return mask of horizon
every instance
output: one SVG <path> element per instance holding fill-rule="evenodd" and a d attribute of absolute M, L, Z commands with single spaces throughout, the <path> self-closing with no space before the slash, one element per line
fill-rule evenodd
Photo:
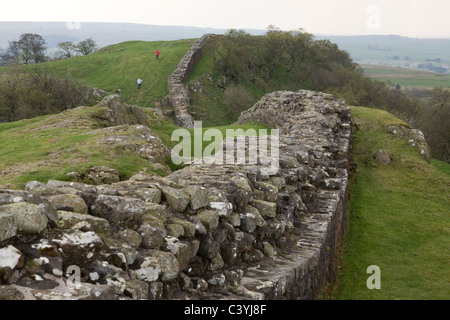
<path fill-rule="evenodd" d="M 143 0 L 129 0 L 125 3 L 120 0 L 73 0 L 61 2 L 56 0 L 46 0 L 38 1 L 24 0 L 20 2 L 7 2 L 0 13 L 0 21 L 9 22 L 62 22 L 85 23 L 90 21 L 94 23 L 128 23 L 149 25 L 205 28 L 218 29 L 247 29 L 266 30 L 269 25 L 274 25 L 285 31 L 301 29 L 312 34 L 337 35 L 397 35 L 413 38 L 450 38 L 450 24 L 446 13 L 450 11 L 450 3 L 446 0 L 431 0 L 425 4 L 419 0 L 412 0 L 407 3 L 400 0 L 320 0 L 312 2 L 305 0 L 230 0 L 226 3 L 209 0 L 193 0 L 187 4 L 185 0 L 167 0 L 162 2 Z"/>
<path fill-rule="evenodd" d="M 189 28 L 202 30 L 203 29 L 219 30 L 225 32 L 232 29 L 243 30 L 247 32 L 251 31 L 263 34 L 263 33 L 267 32 L 267 29 L 249 28 L 227 28 L 205 27 L 201 27 L 193 25 L 166 25 L 150 24 L 135 22 L 113 22 L 91 21 L 85 21 L 81 22 L 78 22 L 78 26 L 73 28 L 73 30 L 81 30 L 83 24 L 96 24 L 137 25 L 153 27 L 182 28 Z M 441 40 L 450 40 L 450 36 L 429 36 L 415 37 L 396 34 L 384 34 L 380 33 L 364 34 L 353 33 L 353 34 L 324 33 L 313 33 L 303 30 L 305 32 L 311 33 L 312 35 L 326 37 L 326 36 L 335 37 L 374 37 L 378 36 L 393 37 L 399 37 L 413 39 L 434 40 L 432 39 Z M 0 21 L 0 24 L 14 23 L 15 24 L 29 24 L 33 23 L 40 24 L 68 24 L 73 22 L 62 21 L 58 21 Z M 284 32 L 293 31 L 293 29 L 279 29 Z"/>

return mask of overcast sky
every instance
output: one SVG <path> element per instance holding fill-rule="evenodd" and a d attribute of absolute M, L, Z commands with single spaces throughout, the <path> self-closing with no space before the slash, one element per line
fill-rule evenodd
<path fill-rule="evenodd" d="M 2 2 L 0 13 L 0 21 L 52 21 L 75 22 L 122 22 L 161 25 L 173 25 L 236 29 L 252 28 L 257 29 L 265 29 L 272 24 L 283 30 L 301 29 L 314 34 L 340 35 L 371 34 L 394 34 L 412 37 L 443 37 L 450 38 L 450 0 L 279 0 L 78 0 L 10 0 Z"/>

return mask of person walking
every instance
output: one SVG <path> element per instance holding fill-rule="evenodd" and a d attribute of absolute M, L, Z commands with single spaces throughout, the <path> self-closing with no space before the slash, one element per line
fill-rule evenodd
<path fill-rule="evenodd" d="M 137 82 L 138 86 L 138 90 L 142 89 L 141 88 L 141 85 L 143 81 L 142 79 L 138 78 Z"/>
<path fill-rule="evenodd" d="M 159 50 L 157 50 L 155 51 L 156 59 L 158 59 L 160 54 Z"/>

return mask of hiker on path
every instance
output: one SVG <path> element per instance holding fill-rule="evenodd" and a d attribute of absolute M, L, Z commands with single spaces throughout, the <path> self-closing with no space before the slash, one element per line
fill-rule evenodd
<path fill-rule="evenodd" d="M 156 59 L 158 59 L 160 54 L 159 50 L 157 50 L 155 51 Z"/>
<path fill-rule="evenodd" d="M 138 86 L 138 90 L 140 90 L 141 86 L 141 85 L 143 81 L 142 79 L 138 78 L 137 82 Z"/>

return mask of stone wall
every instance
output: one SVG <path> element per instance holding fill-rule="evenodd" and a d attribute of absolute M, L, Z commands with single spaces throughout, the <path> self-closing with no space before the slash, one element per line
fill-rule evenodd
<path fill-rule="evenodd" d="M 177 124 L 186 128 L 192 128 L 194 125 L 194 120 L 190 113 L 188 90 L 184 82 L 187 78 L 190 72 L 194 66 L 202 56 L 202 46 L 204 41 L 216 35 L 212 34 L 205 34 L 194 42 L 189 50 L 182 59 L 177 67 L 170 77 L 169 75 L 168 86 L 170 102 L 174 108 Z"/>
<path fill-rule="evenodd" d="M 163 178 L 142 172 L 125 181 L 96 185 L 51 180 L 47 183 L 29 182 L 23 191 L 0 189 L 0 299 L 292 299 L 314 299 L 326 285 L 333 282 L 336 268 L 336 256 L 345 226 L 348 175 L 347 171 L 350 136 L 350 109 L 343 102 L 323 93 L 301 91 L 297 92 L 276 92 L 267 95 L 251 109 L 243 114 L 239 123 L 252 119 L 280 129 L 279 166 L 274 175 L 267 175 L 262 164 L 190 165 Z"/>

